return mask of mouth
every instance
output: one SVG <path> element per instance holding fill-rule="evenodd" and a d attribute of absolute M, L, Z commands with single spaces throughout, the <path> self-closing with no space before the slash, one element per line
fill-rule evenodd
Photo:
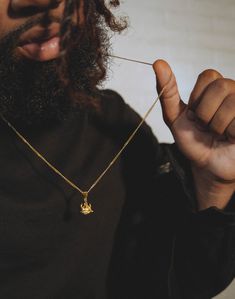
<path fill-rule="evenodd" d="M 37 28 L 33 28 L 22 35 L 19 44 L 17 48 L 20 54 L 27 58 L 34 60 L 41 61 L 46 61 L 54 59 L 58 57 L 60 53 L 60 49 L 59 44 L 60 44 L 59 29 L 59 24 L 58 24 L 52 26 L 46 30 L 38 27 Z"/>

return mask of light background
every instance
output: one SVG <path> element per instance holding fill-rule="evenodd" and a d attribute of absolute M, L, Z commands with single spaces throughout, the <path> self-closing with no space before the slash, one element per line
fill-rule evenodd
<path fill-rule="evenodd" d="M 172 67 L 177 79 L 182 99 L 187 100 L 198 76 L 203 70 L 210 68 L 218 70 L 226 77 L 235 78 L 235 0 L 163 0 L 126 0 L 122 2 L 122 9 L 117 13 L 129 15 L 130 27 L 126 33 L 113 38 L 113 52 L 117 55 L 153 63 L 152 62 L 160 58 L 167 60 Z M 151 66 L 140 65 L 115 59 L 110 68 L 109 79 L 104 86 L 117 90 L 133 108 L 142 115 L 146 112 L 156 97 L 155 84 L 155 78 Z M 160 142 L 173 142 L 172 136 L 162 120 L 161 110 L 159 104 L 147 120 Z M 235 299 L 235 281 L 228 289 L 215 298 L 220 299 Z"/>

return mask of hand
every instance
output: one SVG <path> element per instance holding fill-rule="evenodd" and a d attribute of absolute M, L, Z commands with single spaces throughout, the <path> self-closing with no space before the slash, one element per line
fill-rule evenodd
<path fill-rule="evenodd" d="M 179 94 L 175 77 L 169 65 L 164 60 L 159 60 L 154 63 L 153 67 L 157 78 L 157 88 L 159 93 L 165 85 L 166 86 L 163 94 L 161 98 L 161 103 L 164 119 L 171 131 L 179 148 L 182 152 L 191 162 L 199 206 L 199 210 L 212 206 L 216 206 L 219 208 L 225 208 L 235 189 L 235 81 L 223 78 L 221 74 L 213 70 L 204 71 L 198 78 L 187 105 L 182 101 Z"/>

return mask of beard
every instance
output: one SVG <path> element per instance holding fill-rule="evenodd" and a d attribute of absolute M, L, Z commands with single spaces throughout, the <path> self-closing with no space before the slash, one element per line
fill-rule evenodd
<path fill-rule="evenodd" d="M 32 21 L 9 33 L 0 40 L 0 111 L 5 118 L 19 127 L 40 126 L 63 121 L 67 119 L 71 112 L 77 113 L 81 105 L 97 88 L 97 84 L 101 82 L 105 77 L 101 78 L 97 65 L 97 49 L 85 35 L 73 48 L 70 52 L 68 64 L 70 76 L 76 96 L 76 100 L 63 84 L 58 71 L 58 59 L 42 62 L 20 57 L 15 54 L 18 39 L 21 34 L 40 22 L 41 20 Z M 102 45 L 106 54 L 108 41 L 106 33 L 99 27 L 99 40 Z M 93 81 L 93 87 L 89 84 Z M 100 79 L 93 80 L 97 77 Z M 106 63 L 104 58 L 103 63 Z M 59 21 L 58 19 L 53 21 Z"/>

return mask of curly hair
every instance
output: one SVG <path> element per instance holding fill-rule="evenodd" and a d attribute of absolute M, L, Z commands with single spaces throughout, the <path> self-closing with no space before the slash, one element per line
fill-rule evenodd
<path fill-rule="evenodd" d="M 90 104 L 95 105 L 95 94 L 97 90 L 97 86 L 106 78 L 107 72 L 107 67 L 110 45 L 108 35 L 108 30 L 119 33 L 127 27 L 127 22 L 126 18 L 118 18 L 112 13 L 111 9 L 120 6 L 120 0 L 113 0 L 107 2 L 104 0 L 66 0 L 60 34 L 60 57 L 58 61 L 58 70 L 59 76 L 64 87 L 68 89 L 70 95 L 81 104 Z M 80 44 L 83 44 L 83 51 L 79 55 L 84 57 L 82 63 L 85 65 L 83 69 L 86 74 L 84 81 L 80 77 L 80 82 L 77 82 L 77 76 L 73 73 L 76 72 L 76 63 L 73 59 L 72 66 L 70 59 L 75 49 L 77 50 Z M 92 49 L 90 57 L 87 56 L 86 48 Z M 79 9 L 82 8 L 83 14 L 82 21 L 79 13 Z M 73 21 L 76 16 L 76 22 Z"/>

